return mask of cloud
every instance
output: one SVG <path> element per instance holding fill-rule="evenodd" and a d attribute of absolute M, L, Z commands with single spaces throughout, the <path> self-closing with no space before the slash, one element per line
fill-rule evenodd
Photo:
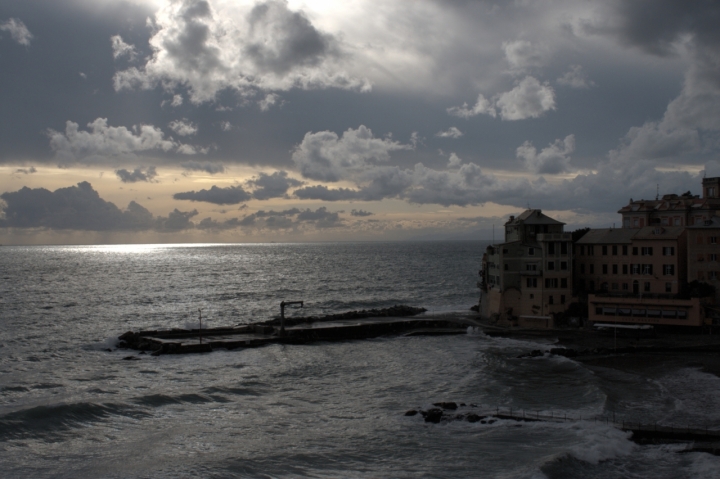
<path fill-rule="evenodd" d="M 147 230 L 155 227 L 155 220 L 149 211 L 133 201 L 123 212 L 113 204 L 102 199 L 89 182 L 81 182 L 75 186 L 59 189 L 53 192 L 43 188 L 31 189 L 26 187 L 14 192 L 7 192 L 0 195 L 5 202 L 4 219 L 0 221 L 0 227 L 11 228 L 36 228 L 65 229 L 93 231 Z"/>
<path fill-rule="evenodd" d="M 462 161 L 453 151 L 450 156 L 448 162 L 448 168 L 452 168 L 453 169 L 458 168 L 462 165 Z"/>
<path fill-rule="evenodd" d="M 558 139 L 547 147 L 543 149 L 538 153 L 536 148 L 528 141 L 524 142 L 521 146 L 516 149 L 516 156 L 523 159 L 528 170 L 540 174 L 555 174 L 564 173 L 570 171 L 570 154 L 575 150 L 575 142 L 574 135 L 569 135 L 563 140 Z"/>
<path fill-rule="evenodd" d="M 201 162 L 192 160 L 190 161 L 185 161 L 179 165 L 186 170 L 193 171 L 200 171 L 208 173 L 212 175 L 213 174 L 221 173 L 225 172 L 225 168 L 222 164 L 210 162 Z"/>
<path fill-rule="evenodd" d="M 115 89 L 136 88 L 148 89 L 160 84 L 170 90 L 181 86 L 188 89 L 191 100 L 196 103 L 214 100 L 219 92 L 231 88 L 243 95 L 251 95 L 258 91 L 283 91 L 295 88 L 321 88 L 368 89 L 367 81 L 346 75 L 342 60 L 347 55 L 336 38 L 317 29 L 303 12 L 290 10 L 285 1 L 273 0 L 255 3 L 252 7 L 215 0 L 186 0 L 169 3 L 154 15 L 154 35 L 148 40 L 153 53 L 142 67 L 117 72 L 114 78 Z"/>
<path fill-rule="evenodd" d="M 391 151 L 412 149 L 411 146 L 401 144 L 390 139 L 375 138 L 369 128 L 362 125 L 355 130 L 349 128 L 340 138 L 335 132 L 325 131 L 314 133 L 307 133 L 300 144 L 293 150 L 292 159 L 304 178 L 333 182 L 352 175 L 365 169 L 368 164 L 389 161 Z"/>
<path fill-rule="evenodd" d="M 339 215 L 340 212 L 329 212 L 326 207 L 321 207 L 315 210 L 307 209 L 303 210 L 296 208 L 280 211 L 276 211 L 272 210 L 268 211 L 260 210 L 255 213 L 248 215 L 237 221 L 237 225 L 244 228 L 277 230 L 282 229 L 297 229 L 303 227 L 310 226 L 317 229 L 322 229 L 338 227 L 345 225 Z M 208 226 L 214 223 L 208 222 Z"/>
<path fill-rule="evenodd" d="M 113 52 L 113 58 L 116 59 L 121 58 L 127 56 L 130 61 L 134 60 L 136 58 L 137 54 L 135 47 L 132 45 L 125 43 L 120 35 L 115 35 L 110 38 Z"/>
<path fill-rule="evenodd" d="M 184 118 L 185 119 L 179 120 L 174 120 L 169 123 L 169 128 L 177 134 L 181 136 L 188 136 L 193 135 L 197 133 L 198 129 L 197 125 Z"/>
<path fill-rule="evenodd" d="M 151 125 L 144 125 L 136 126 L 131 130 L 123 126 L 117 127 L 108 126 L 107 118 L 98 118 L 92 122 L 88 124 L 89 131 L 81 131 L 78 124 L 71 121 L 66 121 L 66 128 L 64 133 L 49 129 L 47 133 L 50 140 L 50 145 L 60 162 L 65 164 L 80 161 L 92 162 L 105 160 L 109 157 L 134 158 L 136 153 L 154 150 L 167 152 L 180 147 L 177 143 L 165 138 L 161 130 Z"/>
<path fill-rule="evenodd" d="M 199 191 L 193 191 L 177 193 L 172 196 L 177 200 L 186 200 L 200 202 L 206 202 L 220 205 L 231 204 L 239 204 L 252 198 L 251 194 L 246 191 L 240 186 L 233 186 L 222 188 L 213 185 L 209 190 L 203 189 Z"/>
<path fill-rule="evenodd" d="M 446 110 L 451 115 L 463 118 L 468 118 L 482 114 L 486 114 L 496 118 L 497 112 L 492 101 L 485 98 L 486 97 L 480 93 L 474 106 L 471 109 L 466 102 L 461 107 L 451 107 Z"/>
<path fill-rule="evenodd" d="M 374 213 L 360 209 L 361 210 L 352 209 L 350 215 L 356 217 L 364 217 L 374 215 Z"/>
<path fill-rule="evenodd" d="M 28 29 L 24 23 L 20 20 L 15 18 L 11 18 L 4 22 L 0 23 L 0 32 L 8 32 L 13 40 L 19 44 L 25 46 L 29 46 L 34 36 Z"/>
<path fill-rule="evenodd" d="M 526 40 L 519 40 L 515 41 L 502 43 L 502 48 L 505 54 L 506 59 L 512 70 L 519 73 L 543 66 L 545 60 L 546 52 L 543 47 Z"/>
<path fill-rule="evenodd" d="M 279 103 L 280 99 L 279 95 L 273 93 L 269 93 L 261 100 L 258 103 L 260 107 L 261 111 L 267 111 L 273 106 Z"/>
<path fill-rule="evenodd" d="M 500 112 L 500 117 L 504 120 L 521 120 L 531 118 L 538 118 L 547 111 L 556 109 L 554 91 L 548 84 L 542 84 L 535 78 L 531 76 L 526 76 L 516 87 L 509 91 L 501 94 L 496 101 L 496 105 Z"/>
<path fill-rule="evenodd" d="M 569 70 L 556 80 L 558 84 L 577 89 L 587 89 L 594 85 L 594 82 L 590 80 L 587 75 L 583 70 L 581 65 L 574 64 L 576 65 L 571 65 Z"/>
<path fill-rule="evenodd" d="M 356 190 L 344 188 L 329 189 L 326 185 L 316 185 L 297 189 L 294 193 L 295 196 L 301 199 L 308 199 L 326 201 L 345 201 L 362 199 L 362 193 Z"/>
<path fill-rule="evenodd" d="M 36 168 L 32 166 L 29 168 L 21 168 L 16 170 L 15 173 L 28 174 L 32 174 L 37 172 Z"/>
<path fill-rule="evenodd" d="M 300 186 L 304 184 L 302 181 L 289 177 L 287 171 L 277 171 L 271 174 L 260 172 L 257 177 L 247 181 L 248 185 L 256 188 L 252 194 L 255 199 L 262 200 L 266 200 L 272 198 L 286 197 L 288 189 Z"/>
<path fill-rule="evenodd" d="M 154 178 L 157 176 L 156 167 L 152 166 L 147 168 L 141 167 L 136 168 L 131 172 L 125 169 L 119 169 L 114 172 L 123 183 L 148 182 L 153 182 Z"/>
<path fill-rule="evenodd" d="M 464 133 L 457 128 L 453 126 L 449 128 L 449 129 L 445 131 L 441 131 L 436 134 L 437 137 L 446 138 L 451 138 L 455 139 L 460 138 L 463 134 Z"/>
<path fill-rule="evenodd" d="M 156 230 L 166 232 L 173 232 L 191 229 L 195 227 L 194 223 L 190 219 L 198 214 L 197 210 L 186 212 L 179 211 L 177 208 L 173 212 L 169 213 L 168 217 L 158 217 L 155 222 L 154 226 Z"/>
<path fill-rule="evenodd" d="M 339 216 L 339 212 L 329 212 L 326 207 L 321 207 L 314 211 L 308 209 L 303 211 L 298 214 L 297 219 L 298 222 L 312 222 L 316 228 L 329 228 L 338 227 L 343 225 L 343 221 Z"/>
<path fill-rule="evenodd" d="M 486 114 L 494 117 L 498 115 L 504 120 L 520 120 L 540 117 L 547 111 L 556 109 L 555 102 L 555 93 L 551 86 L 546 83 L 541 84 L 537 79 L 528 75 L 511 90 L 497 95 L 487 100 L 481 93 L 475 105 L 471 109 L 466 103 L 459 107 L 448 108 L 447 112 L 451 115 L 466 119 L 481 114 Z"/>

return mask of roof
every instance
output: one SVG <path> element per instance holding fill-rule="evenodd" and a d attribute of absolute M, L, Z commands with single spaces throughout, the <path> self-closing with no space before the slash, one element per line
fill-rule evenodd
<path fill-rule="evenodd" d="M 710 220 L 706 220 L 701 224 L 697 224 L 687 227 L 690 229 L 709 229 L 720 228 L 720 217 L 714 215 Z"/>
<path fill-rule="evenodd" d="M 591 229 L 577 241 L 577 244 L 630 244 L 634 236 L 639 230 L 635 229 L 621 228 L 606 228 L 604 229 Z"/>
<path fill-rule="evenodd" d="M 542 210 L 538 209 L 528 209 L 518 216 L 517 217 L 513 217 L 504 225 L 518 225 L 522 224 L 529 225 L 564 225 L 565 223 L 556 220 L 542 213 Z"/>
<path fill-rule="evenodd" d="M 685 227 L 675 226 L 677 227 L 663 226 L 659 226 L 649 226 L 638 229 L 635 229 L 636 233 L 633 239 L 636 240 L 652 240 L 675 239 L 681 236 L 685 230 Z"/>

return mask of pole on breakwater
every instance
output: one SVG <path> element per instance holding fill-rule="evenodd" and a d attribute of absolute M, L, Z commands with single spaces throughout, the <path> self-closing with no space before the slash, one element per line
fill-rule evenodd
<path fill-rule="evenodd" d="M 200 327 L 199 332 L 199 343 L 202 344 L 202 310 L 200 309 L 198 309 L 199 313 L 199 323 Z"/>
<path fill-rule="evenodd" d="M 281 324 L 279 336 L 284 338 L 285 334 L 285 306 L 299 304 L 301 308 L 304 307 L 304 301 L 281 301 Z"/>

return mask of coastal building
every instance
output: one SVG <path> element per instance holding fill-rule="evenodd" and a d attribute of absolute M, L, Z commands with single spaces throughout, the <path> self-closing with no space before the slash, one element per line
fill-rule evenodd
<path fill-rule="evenodd" d="M 593 229 L 586 233 L 575 245 L 576 286 L 579 291 L 612 293 L 637 295 L 641 293 L 678 294 L 682 285 L 687 282 L 687 236 L 685 228 L 656 226 L 637 229 Z"/>
<path fill-rule="evenodd" d="M 522 326 L 551 327 L 554 314 L 565 311 L 572 297 L 572 269 L 573 249 L 571 233 L 564 233 L 564 224 L 544 214 L 538 209 L 529 209 L 517 217 L 511 216 L 504 226 L 505 242 L 488 246 L 483 257 L 480 287 L 481 291 L 480 310 L 483 315 Z"/>
<path fill-rule="evenodd" d="M 635 200 L 631 198 L 629 203 L 618 211 L 622 217 L 622 228 L 641 228 L 649 226 L 690 226 L 699 224 L 720 213 L 720 177 L 703 178 L 702 187 L 703 192 L 702 196 L 692 195 L 689 191 L 681 195 L 673 194 L 664 195 L 653 200 Z"/>
<path fill-rule="evenodd" d="M 687 278 L 689 282 L 695 281 L 707 283 L 715 287 L 715 303 L 720 305 L 720 217 L 715 216 L 687 228 L 687 242 L 688 246 L 686 255 L 687 267 Z"/>

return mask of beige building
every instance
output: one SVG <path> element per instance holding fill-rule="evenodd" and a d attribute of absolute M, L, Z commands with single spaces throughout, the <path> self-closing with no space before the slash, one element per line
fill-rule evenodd
<path fill-rule="evenodd" d="M 687 242 L 688 246 L 686 255 L 687 267 L 687 279 L 690 283 L 695 280 L 713 285 L 716 289 L 715 298 L 716 304 L 720 304 L 720 217 L 715 216 L 700 224 L 696 224 L 687 228 Z"/>
<path fill-rule="evenodd" d="M 526 211 L 517 217 L 511 216 L 505 226 L 505 242 L 488 247 L 483 258 L 480 310 L 483 315 L 511 321 L 515 324 L 547 327 L 552 326 L 552 316 L 565 310 L 572 297 L 572 260 L 573 256 L 571 234 L 564 232 L 564 224 L 543 214 L 541 210 L 532 209 Z"/>
<path fill-rule="evenodd" d="M 622 216 L 622 228 L 642 228 L 648 226 L 690 226 L 700 224 L 714 216 L 720 213 L 720 177 L 704 178 L 702 184 L 703 192 L 702 197 L 687 192 L 681 195 L 671 194 L 652 200 L 635 200 L 631 198 L 629 203 L 618 211 Z"/>

